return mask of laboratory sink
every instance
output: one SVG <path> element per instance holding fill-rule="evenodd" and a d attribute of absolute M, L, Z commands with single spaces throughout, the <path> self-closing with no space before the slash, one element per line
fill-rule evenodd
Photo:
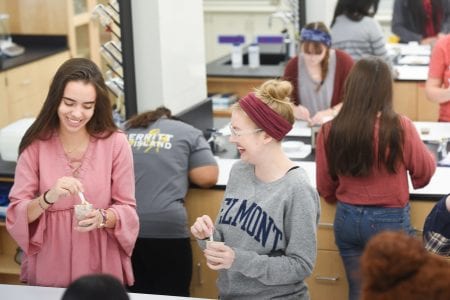
<path fill-rule="evenodd" d="M 264 66 L 265 65 L 278 65 L 286 61 L 286 55 L 281 53 L 260 53 L 260 65 Z M 243 65 L 247 65 L 249 64 L 249 60 L 248 53 L 244 53 L 246 54 L 243 54 Z M 230 59 L 226 61 L 225 60 L 224 65 L 231 65 L 231 59 Z"/>

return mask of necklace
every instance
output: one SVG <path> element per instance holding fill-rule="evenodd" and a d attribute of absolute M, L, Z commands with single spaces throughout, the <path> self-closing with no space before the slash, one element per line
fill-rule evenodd
<path fill-rule="evenodd" d="M 68 154 L 81 153 L 85 151 L 89 142 L 89 139 L 84 139 L 74 145 L 63 141 L 65 140 L 61 139 L 61 142 L 65 153 Z"/>
<path fill-rule="evenodd" d="M 64 151 L 68 154 L 70 154 L 74 152 L 80 148 L 81 146 L 81 144 L 77 144 L 79 145 L 76 145 L 70 149 L 67 149 L 66 145 L 63 145 Z"/>

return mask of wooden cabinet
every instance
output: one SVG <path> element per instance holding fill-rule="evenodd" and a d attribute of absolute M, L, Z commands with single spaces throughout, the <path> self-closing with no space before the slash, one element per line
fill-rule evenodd
<path fill-rule="evenodd" d="M 68 23 L 67 30 L 69 46 L 72 57 L 82 57 L 89 58 L 100 65 L 100 34 L 98 21 L 92 21 L 92 12 L 98 1 L 96 0 L 67 0 L 67 7 L 66 9 L 68 18 L 67 19 Z"/>
<path fill-rule="evenodd" d="M 17 252 L 18 247 L 15 241 L 11 237 L 7 231 L 5 225 L 4 221 L 0 221 L 0 283 L 5 284 L 19 284 L 20 282 L 19 278 L 20 272 L 20 265 L 15 261 L 15 257 Z M 10 178 L 0 178 L 0 181 L 4 183 L 14 181 Z"/>
<path fill-rule="evenodd" d="M 310 290 L 311 300 L 329 299 L 332 294 L 334 300 L 343 300 L 348 298 L 348 283 L 346 279 L 345 270 L 335 242 L 333 226 L 335 211 L 335 205 L 328 204 L 321 198 L 321 216 L 318 228 L 318 249 L 316 265 L 311 276 L 306 280 Z M 424 222 L 427 215 L 428 215 L 435 203 L 434 201 L 411 201 L 411 223 L 418 236 L 422 236 Z"/>
<path fill-rule="evenodd" d="M 202 251 L 198 245 L 196 239 L 191 236 L 191 244 L 193 252 L 193 271 L 190 289 L 192 297 L 209 298 L 218 298 L 218 291 L 216 286 L 217 272 L 208 268 Z M 195 222 L 196 218 L 205 215 L 209 215 L 214 221 L 218 213 L 223 199 L 224 190 L 216 190 L 190 189 L 186 199 L 186 207 L 188 214 L 188 225 L 189 227 Z"/>
<path fill-rule="evenodd" d="M 46 97 L 51 80 L 57 69 L 63 62 L 69 58 L 69 53 L 65 51 L 34 62 L 11 69 L 0 73 L 0 83 L 3 87 L 0 92 L 0 105 L 2 109 L 1 115 L 2 115 L 0 127 L 7 124 L 22 118 L 35 117 L 39 112 Z"/>
<path fill-rule="evenodd" d="M 0 282 L 3 284 L 16 284 L 20 283 L 19 277 L 20 273 L 20 266 L 15 260 L 16 253 L 17 249 L 17 245 L 7 232 L 4 222 L 0 222 Z"/>
<path fill-rule="evenodd" d="M 0 0 L 0 11 L 10 15 L 10 30 L 12 34 L 51 35 L 67 35 L 71 57 L 82 57 L 89 58 L 100 65 L 100 36 L 99 25 L 97 21 L 92 19 L 91 13 L 97 3 L 107 1 L 95 0 L 18 0 L 14 1 L 4 0 Z"/>
<path fill-rule="evenodd" d="M 264 82 L 271 78 L 253 78 L 231 77 L 207 77 L 207 89 L 208 93 L 232 93 L 236 94 L 239 98 L 245 96 L 255 88 L 259 86 Z"/>
<path fill-rule="evenodd" d="M 393 102 L 395 111 L 405 115 L 414 121 L 438 121 L 439 105 L 428 100 L 425 95 L 425 83 L 421 82 L 407 81 L 403 82 L 397 80 L 394 84 L 394 97 Z"/>
<path fill-rule="evenodd" d="M 395 111 L 399 113 L 407 116 L 414 121 L 438 121 L 439 105 L 428 100 L 425 95 L 425 82 L 407 81 L 394 81 L 394 89 L 393 102 Z M 244 96 L 269 78 L 255 78 L 233 77 L 207 77 L 207 87 L 208 93 L 235 93 L 239 98 Z M 219 117 L 230 116 L 230 110 L 216 111 L 215 116 Z"/>
<path fill-rule="evenodd" d="M 322 199 L 321 200 L 321 215 L 317 232 L 318 245 L 317 260 L 312 274 L 306 281 L 309 287 L 311 299 L 314 300 L 328 299 L 332 294 L 334 300 L 346 299 L 348 294 L 348 285 L 343 264 L 337 248 L 335 244 L 333 226 L 335 211 L 335 205 L 329 204 Z"/>
<path fill-rule="evenodd" d="M 333 224 L 335 212 L 335 205 L 330 205 L 321 199 L 321 216 L 318 228 L 318 248 L 316 264 L 312 274 L 306 281 L 309 287 L 311 299 L 316 300 L 329 299 L 332 294 L 334 300 L 347 299 L 348 285 L 343 264 L 335 243 L 333 228 Z M 217 272 L 208 268 L 203 254 L 195 239 L 191 236 L 191 244 L 193 252 L 193 271 L 191 285 L 191 297 L 218 298 L 218 292 L 216 285 Z M 205 189 L 194 189 L 189 190 L 185 203 L 188 214 L 188 222 L 189 228 L 194 222 L 197 217 L 207 214 L 214 220 L 218 214 L 225 190 Z M 0 221 L 0 283 L 19 283 L 20 268 L 14 260 L 17 246 L 7 232 L 4 223 Z M 434 205 L 435 201 L 411 201 L 411 222 L 418 235 L 421 236 L 424 220 Z"/>

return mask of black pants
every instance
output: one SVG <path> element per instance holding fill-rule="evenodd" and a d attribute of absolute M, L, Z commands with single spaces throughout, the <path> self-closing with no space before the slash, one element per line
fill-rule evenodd
<path fill-rule="evenodd" d="M 166 239 L 138 238 L 132 256 L 132 262 L 135 279 L 135 284 L 129 288 L 129 292 L 152 294 L 180 296 L 189 296 L 189 288 L 192 275 L 192 251 L 189 238 L 179 239 Z"/>

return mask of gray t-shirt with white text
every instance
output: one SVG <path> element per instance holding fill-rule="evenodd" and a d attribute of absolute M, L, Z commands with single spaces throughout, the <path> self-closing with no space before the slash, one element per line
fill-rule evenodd
<path fill-rule="evenodd" d="M 183 122 L 169 119 L 161 118 L 146 128 L 132 128 L 127 130 L 127 136 L 133 152 L 136 189 L 137 210 L 140 221 L 139 238 L 189 238 L 187 227 L 187 215 L 183 202 L 189 187 L 188 171 L 194 168 L 209 165 L 218 165 L 201 131 Z"/>

